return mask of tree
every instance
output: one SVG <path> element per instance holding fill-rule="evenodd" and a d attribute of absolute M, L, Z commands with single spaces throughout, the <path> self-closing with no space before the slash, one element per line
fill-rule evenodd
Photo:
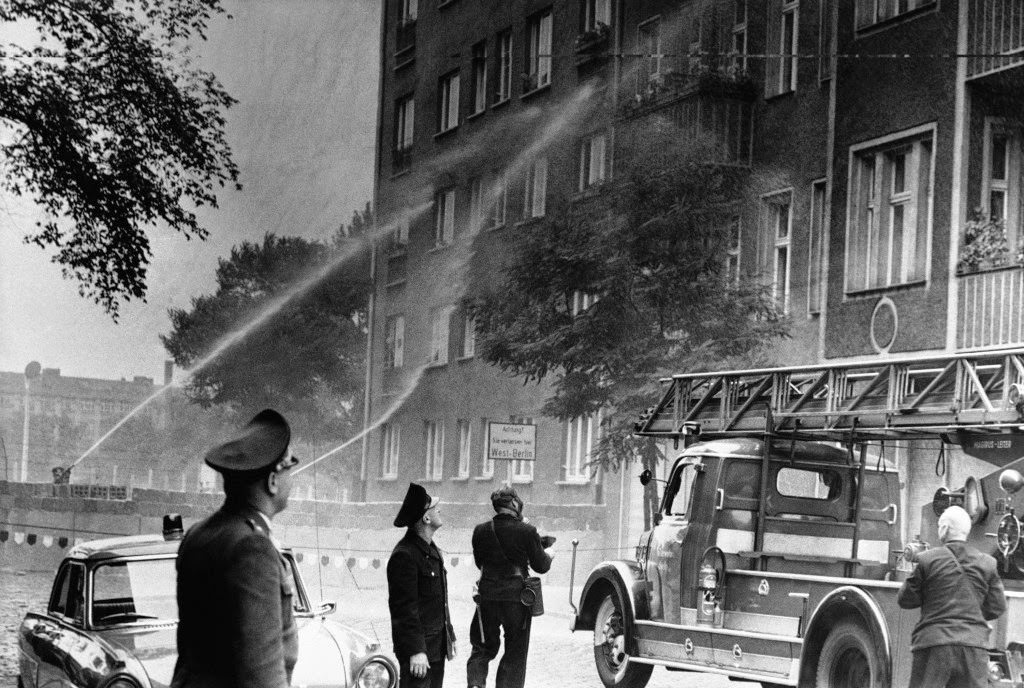
<path fill-rule="evenodd" d="M 267 234 L 261 243 L 246 242 L 233 248 L 229 258 L 219 261 L 216 293 L 193 298 L 190 310 L 171 309 L 172 332 L 160 339 L 177 364 L 191 373 L 184 390 L 191 400 L 203 406 L 227 405 L 245 416 L 270 406 L 285 413 L 305 440 L 328 441 L 350 435 L 361 419 L 369 282 L 365 232 L 371 224 L 368 207 L 327 243 Z M 253 329 L 236 343 L 211 357 L 225 339 L 248 328 Z M 274 314 L 252 327 L 270 309 Z"/>
<path fill-rule="evenodd" d="M 591 462 L 617 470 L 621 462 L 638 457 L 651 468 L 657 457 L 655 443 L 638 441 L 631 429 L 640 412 L 659 398 L 659 377 L 688 370 L 718 369 L 739 357 L 755 355 L 764 343 L 785 333 L 785 324 L 765 287 L 756 281 L 728 282 L 723 270 L 730 237 L 729 226 L 747 179 L 743 171 L 706 164 L 713 154 L 705 144 L 688 142 L 672 126 L 657 124 L 625 139 L 624 154 L 616 158 L 616 176 L 596 197 L 561 204 L 543 220 L 520 229 L 499 289 L 477 287 L 463 305 L 477 320 L 477 347 L 485 360 L 528 381 L 550 380 L 552 391 L 543 408 L 543 414 L 563 420 L 602 412 L 604 433 Z"/>
<path fill-rule="evenodd" d="M 219 0 L 16 0 L 0 3 L 1 24 L 24 37 L 22 44 L 0 44 L 0 122 L 4 131 L 0 151 L 4 164 L 0 185 L 14 195 L 31 197 L 46 214 L 26 241 L 55 251 L 52 260 L 60 265 L 65 276 L 78 281 L 80 293 L 99 304 L 116 319 L 122 302 L 145 297 L 150 248 L 145 229 L 160 222 L 188 237 L 206 238 L 208 232 L 200 226 L 193 208 L 217 205 L 215 189 L 237 181 L 238 171 L 225 138 L 223 111 L 234 102 L 212 74 L 192 67 L 190 41 L 203 38 L 210 16 L 222 12 Z"/>

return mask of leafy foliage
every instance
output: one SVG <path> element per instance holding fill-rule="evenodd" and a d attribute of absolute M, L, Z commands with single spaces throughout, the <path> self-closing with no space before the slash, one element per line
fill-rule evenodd
<path fill-rule="evenodd" d="M 215 189 L 237 181 L 238 172 L 224 134 L 224 110 L 234 102 L 212 74 L 192 67 L 189 41 L 203 36 L 210 17 L 222 11 L 218 0 L 10 0 L 0 3 L 0 22 L 14 35 L 22 35 L 22 44 L 0 44 L 0 118 L 4 131 L 0 154 L 5 163 L 0 182 L 7 191 L 36 200 L 46 215 L 26 241 L 55 250 L 52 260 L 61 265 L 64 275 L 78 280 L 80 293 L 94 300 L 116 319 L 121 303 L 145 296 L 150 247 L 145 229 L 160 222 L 190 238 L 207 236 L 192 209 L 199 206 L 216 206 Z"/>
<path fill-rule="evenodd" d="M 477 318 L 478 349 L 486 360 L 528 381 L 551 380 L 553 391 L 542 410 L 546 415 L 564 419 L 612 409 L 604 415 L 605 433 L 595 459 L 610 468 L 634 457 L 643 445 L 632 436 L 632 424 L 642 409 L 657 401 L 659 377 L 689 370 L 710 370 L 755 357 L 764 343 L 784 335 L 787 328 L 767 290 L 755 281 L 728 284 L 722 271 L 730 237 L 729 225 L 745 175 L 729 168 L 709 166 L 710 152 L 700 143 L 684 142 L 672 126 L 658 125 L 638 133 L 626 143 L 627 158 L 617 157 L 616 178 L 591 199 L 563 204 L 542 221 L 520 229 L 500 288 L 466 300 L 465 308 Z M 582 293 L 597 299 L 580 312 Z"/>
<path fill-rule="evenodd" d="M 989 218 L 980 208 L 975 210 L 971 218 L 965 226 L 957 269 L 960 274 L 973 272 L 983 269 L 1003 267 L 1020 261 L 1020 246 L 1015 255 L 1011 255 L 1003 220 Z"/>
<path fill-rule="evenodd" d="M 186 391 L 192 400 L 204 406 L 228 405 L 244 417 L 268 406 L 283 411 L 306 440 L 337 438 L 351 433 L 361 411 L 367 319 L 366 309 L 370 286 L 364 234 L 371 224 L 368 207 L 329 243 L 267 234 L 261 243 L 246 242 L 232 249 L 230 257 L 219 261 L 216 293 L 193 298 L 190 310 L 171 309 L 172 332 L 160 338 L 179 366 L 192 369 Z M 211 356 L 224 343 L 269 312 L 273 313 L 236 343 Z"/>

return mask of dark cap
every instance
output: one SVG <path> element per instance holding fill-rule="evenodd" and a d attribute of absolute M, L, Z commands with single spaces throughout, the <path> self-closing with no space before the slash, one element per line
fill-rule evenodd
<path fill-rule="evenodd" d="M 397 516 L 394 521 L 394 527 L 407 527 L 412 525 L 417 521 L 430 509 L 439 503 L 439 498 L 432 498 L 420 484 L 410 483 L 409 487 Z"/>
<path fill-rule="evenodd" d="M 268 471 L 285 455 L 290 443 L 291 435 L 289 425 L 282 415 L 273 410 L 267 409 L 260 412 L 232 438 L 212 449 L 205 456 L 205 463 L 218 472 L 227 473 L 248 473 Z"/>
<path fill-rule="evenodd" d="M 514 511 L 518 514 L 522 514 L 523 505 L 523 501 L 518 495 L 514 488 L 510 486 L 504 486 L 491 493 L 491 500 L 493 508 L 497 511 L 502 508 L 510 509 Z"/>

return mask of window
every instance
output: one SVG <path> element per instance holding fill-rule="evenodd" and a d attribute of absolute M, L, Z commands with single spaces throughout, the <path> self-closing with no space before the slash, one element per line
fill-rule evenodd
<path fill-rule="evenodd" d="M 385 363 L 385 367 L 390 369 L 401 368 L 404 362 L 404 316 L 400 315 L 395 315 L 387 318 L 386 323 L 386 335 L 385 340 L 386 344 Z"/>
<path fill-rule="evenodd" d="M 457 424 L 459 439 L 459 451 L 458 478 L 468 478 L 470 473 L 471 453 L 471 442 L 472 438 L 471 425 L 469 421 L 459 419 Z"/>
<path fill-rule="evenodd" d="M 857 0 L 856 7 L 856 25 L 858 29 L 862 29 L 923 7 L 936 5 L 936 0 Z"/>
<path fill-rule="evenodd" d="M 767 73 L 765 86 L 767 97 L 795 91 L 797 83 L 798 45 L 798 28 L 799 0 L 776 0 L 777 11 L 771 18 L 769 28 L 771 52 L 778 55 L 774 58 L 769 58 L 766 67 Z"/>
<path fill-rule="evenodd" d="M 580 165 L 579 190 L 583 191 L 604 181 L 605 173 L 606 134 L 602 132 L 588 137 L 583 140 L 580 149 Z"/>
<path fill-rule="evenodd" d="M 407 219 L 404 218 L 397 221 L 395 226 L 391 234 L 391 247 L 392 252 L 401 252 L 407 247 L 409 239 L 409 224 Z"/>
<path fill-rule="evenodd" d="M 476 337 L 475 324 L 475 319 L 464 313 L 462 319 L 462 340 L 460 353 L 460 357 L 465 358 L 472 358 L 475 354 L 475 341 Z"/>
<path fill-rule="evenodd" d="M 481 418 L 480 429 L 481 427 L 482 446 L 481 459 L 479 477 L 485 479 L 489 479 L 493 477 L 494 471 L 494 461 L 489 458 L 489 436 L 488 432 L 489 426 L 489 418 Z"/>
<path fill-rule="evenodd" d="M 417 0 L 399 0 L 396 30 L 396 42 L 395 49 L 396 57 L 403 54 L 410 58 L 412 50 L 415 46 L 415 29 L 417 10 Z M 407 64 L 412 60 L 404 58 L 395 60 L 403 64 Z"/>
<path fill-rule="evenodd" d="M 455 129 L 459 124 L 459 92 L 460 76 L 457 70 L 442 77 L 439 81 L 438 106 L 438 132 L 444 132 Z"/>
<path fill-rule="evenodd" d="M 483 223 L 484 198 L 483 191 L 483 183 L 481 178 L 477 177 L 470 180 L 469 185 L 470 193 L 469 216 L 468 220 L 470 232 L 475 234 L 482 227 Z"/>
<path fill-rule="evenodd" d="M 688 64 L 689 73 L 694 75 L 699 74 L 703 63 L 702 27 L 700 17 L 695 17 L 692 21 L 689 35 L 688 52 L 689 57 Z"/>
<path fill-rule="evenodd" d="M 608 26 L 610 23 L 610 0 L 584 0 L 583 5 L 583 31 L 590 31 L 599 30 L 602 26 Z"/>
<path fill-rule="evenodd" d="M 399 19 L 401 23 L 408 23 L 416 20 L 417 16 L 418 0 L 399 0 Z"/>
<path fill-rule="evenodd" d="M 660 19 L 656 17 L 642 23 L 638 27 L 638 52 L 641 57 L 641 65 L 638 76 L 637 93 L 646 94 L 651 87 L 659 83 L 661 79 L 661 48 Z"/>
<path fill-rule="evenodd" d="M 121 561 L 97 566 L 92 572 L 92 622 L 98 624 L 117 624 L 140 619 L 170 621 L 178 617 L 175 589 L 176 571 L 173 557 L 147 560 Z"/>
<path fill-rule="evenodd" d="M 575 317 L 585 312 L 594 304 L 599 300 L 599 297 L 580 290 L 575 290 L 572 299 L 571 315 Z"/>
<path fill-rule="evenodd" d="M 832 20 L 833 10 L 833 0 L 819 0 L 819 81 L 825 81 L 831 78 L 833 69 L 832 54 L 835 49 L 835 39 L 833 31 L 834 25 Z"/>
<path fill-rule="evenodd" d="M 485 110 L 487 102 L 487 55 L 486 42 L 482 41 L 472 46 L 472 113 L 476 114 Z"/>
<path fill-rule="evenodd" d="M 49 612 L 80 623 L 84 621 L 84 566 L 74 563 L 67 563 L 62 566 L 53 590 L 49 604 Z"/>
<path fill-rule="evenodd" d="M 524 85 L 524 93 L 550 85 L 552 68 L 552 12 L 548 10 L 531 19 L 528 23 L 527 30 L 526 81 Z"/>
<path fill-rule="evenodd" d="M 566 423 L 566 437 L 564 471 L 564 479 L 569 482 L 586 482 L 588 478 L 588 469 L 587 464 L 590 460 L 599 427 L 600 418 L 599 414 L 574 418 Z"/>
<path fill-rule="evenodd" d="M 547 159 L 542 157 L 537 159 L 531 163 L 527 171 L 524 192 L 523 219 L 543 217 L 546 210 Z"/>
<path fill-rule="evenodd" d="M 396 107 L 394 141 L 394 149 L 396 157 L 396 166 L 400 165 L 398 158 L 407 159 L 413 145 L 414 133 L 414 109 L 415 103 L 412 95 L 408 95 L 396 100 Z"/>
<path fill-rule="evenodd" d="M 425 479 L 439 481 L 443 479 L 444 450 L 444 421 L 425 421 Z"/>
<path fill-rule="evenodd" d="M 748 17 L 747 0 L 734 0 L 734 12 L 732 32 L 732 44 L 731 49 L 733 56 L 733 66 L 735 70 L 745 71 L 747 67 L 747 19 Z"/>
<path fill-rule="evenodd" d="M 696 478 L 702 468 L 700 463 L 685 463 L 680 466 L 670 480 L 666 488 L 664 500 L 665 505 L 664 512 L 668 515 L 686 515 L 689 506 Z M 734 462 L 729 462 L 729 466 L 737 465 Z"/>
<path fill-rule="evenodd" d="M 726 268 L 725 273 L 727 284 L 733 286 L 738 286 L 740 278 L 741 234 L 741 220 L 738 215 L 732 217 L 728 227 L 729 237 L 729 243 L 727 251 Z"/>
<path fill-rule="evenodd" d="M 910 283 L 926 279 L 926 255 L 931 213 L 931 180 L 933 159 L 932 132 L 931 127 L 924 127 L 918 135 L 887 141 L 875 146 L 868 144 L 856 147 L 851 152 L 851 203 L 848 227 L 846 264 L 846 292 Z"/>
<path fill-rule="evenodd" d="M 503 226 L 506 222 L 507 204 L 507 180 L 503 177 L 499 177 L 495 182 L 492 194 L 490 210 L 488 220 L 488 226 L 492 228 Z"/>
<path fill-rule="evenodd" d="M 447 305 L 446 307 L 434 308 L 430 310 L 431 333 L 430 364 L 447 364 L 449 357 L 449 342 L 450 320 L 453 307 Z"/>
<path fill-rule="evenodd" d="M 528 483 L 533 481 L 535 460 L 511 460 L 509 464 L 510 481 L 514 483 Z M 513 423 L 527 425 L 534 425 L 534 419 L 530 417 L 516 416 L 510 416 L 510 422 Z"/>
<path fill-rule="evenodd" d="M 835 499 L 840 496 L 842 489 L 842 478 L 837 471 L 829 470 L 813 470 L 789 468 L 779 468 L 776 478 L 776 489 L 781 496 L 821 500 Z"/>
<path fill-rule="evenodd" d="M 772 272 L 773 296 L 777 304 L 784 312 L 788 312 L 788 304 L 790 285 L 790 241 L 792 225 L 792 193 L 788 191 L 763 197 L 767 234 L 771 238 L 772 252 Z"/>
<path fill-rule="evenodd" d="M 512 34 L 510 29 L 499 33 L 496 41 L 498 54 L 495 103 L 499 103 L 509 99 L 511 95 L 512 71 Z"/>
<path fill-rule="evenodd" d="M 985 119 L 983 159 L 982 198 L 979 204 L 992 220 L 1003 222 L 1008 247 L 1018 246 L 1018 225 L 1020 221 L 1020 202 L 1021 154 L 1022 146 L 1020 129 L 1009 125 L 1000 119 L 989 118 Z"/>
<path fill-rule="evenodd" d="M 435 247 L 441 247 L 449 245 L 454 238 L 455 220 L 455 189 L 448 189 L 437 193 L 435 197 Z"/>
<path fill-rule="evenodd" d="M 392 423 L 388 423 L 382 426 L 381 449 L 381 470 L 382 478 L 389 479 L 396 479 L 398 474 L 399 459 L 400 451 L 400 426 Z"/>
<path fill-rule="evenodd" d="M 827 184 L 825 179 L 812 183 L 808 254 L 808 313 L 813 315 L 821 313 L 824 294 L 823 288 L 826 242 L 826 224 L 825 220 L 826 206 L 826 194 Z"/>

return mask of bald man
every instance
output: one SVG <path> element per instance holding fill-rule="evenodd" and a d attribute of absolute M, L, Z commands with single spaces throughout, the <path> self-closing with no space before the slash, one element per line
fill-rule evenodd
<path fill-rule="evenodd" d="M 989 621 L 996 619 L 1007 610 L 1004 591 L 994 557 L 978 551 L 966 543 L 971 527 L 970 515 L 960 506 L 950 506 L 941 514 L 938 524 L 939 539 L 946 545 L 922 552 L 914 571 L 899 590 L 898 603 L 904 609 L 921 608 L 921 616 L 912 634 L 912 666 L 910 688 L 938 688 L 947 687 L 982 688 L 988 686 L 988 653 Z"/>

